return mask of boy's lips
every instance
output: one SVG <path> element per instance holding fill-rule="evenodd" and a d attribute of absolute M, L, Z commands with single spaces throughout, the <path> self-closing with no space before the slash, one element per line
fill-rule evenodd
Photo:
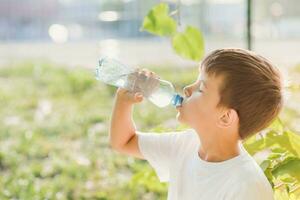
<path fill-rule="evenodd" d="M 181 103 L 181 105 L 177 106 L 176 105 L 176 110 L 178 110 L 179 111 L 183 106 L 185 104 L 186 98 L 184 97 Z"/>
<path fill-rule="evenodd" d="M 176 106 L 176 110 L 180 110 L 181 109 L 183 105 L 181 104 L 180 106 Z"/>
<path fill-rule="evenodd" d="M 185 98 L 183 98 L 183 102 L 182 100 L 181 105 L 177 106 L 176 107 L 177 111 L 178 109 L 179 111 L 185 102 Z"/>
<path fill-rule="evenodd" d="M 186 99 L 187 98 L 183 98 L 183 101 L 182 101 L 180 106 L 176 106 L 176 110 L 180 111 L 183 106 L 184 106 Z"/>

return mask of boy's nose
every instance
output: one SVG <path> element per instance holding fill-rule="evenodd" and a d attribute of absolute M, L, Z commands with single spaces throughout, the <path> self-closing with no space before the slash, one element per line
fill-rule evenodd
<path fill-rule="evenodd" d="M 187 86 L 183 88 L 183 91 L 186 97 L 192 96 L 191 95 L 191 94 L 190 90 L 188 86 Z"/>

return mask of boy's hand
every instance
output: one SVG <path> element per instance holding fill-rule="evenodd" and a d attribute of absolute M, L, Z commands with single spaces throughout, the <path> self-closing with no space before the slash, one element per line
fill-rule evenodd
<path fill-rule="evenodd" d="M 120 102 L 127 104 L 133 104 L 138 103 L 142 101 L 143 101 L 143 96 L 140 92 L 134 93 L 122 88 L 118 88 L 117 93 L 116 91 L 117 101 Z"/>
<path fill-rule="evenodd" d="M 144 97 L 142 93 L 140 92 L 131 92 L 127 90 L 122 88 L 118 88 L 117 93 L 116 91 L 117 101 L 120 102 L 127 104 L 133 104 L 138 103 L 143 101 Z M 145 76 L 150 80 L 149 78 L 159 78 L 154 72 L 150 71 L 147 69 L 138 69 L 137 72 L 139 76 Z"/>

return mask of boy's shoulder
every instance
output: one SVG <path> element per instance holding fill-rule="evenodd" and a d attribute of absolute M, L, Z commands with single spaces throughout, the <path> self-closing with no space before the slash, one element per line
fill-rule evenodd
<path fill-rule="evenodd" d="M 242 184 L 243 182 L 243 185 L 249 185 L 261 183 L 264 184 L 269 184 L 269 183 L 263 171 L 251 155 L 250 155 L 246 152 L 243 156 L 243 160 L 240 164 L 240 165 L 235 166 L 235 169 L 232 169 L 234 174 L 233 178 L 238 180 L 234 180 L 236 181 L 241 181 Z M 242 149 L 245 151 L 247 150 Z"/>
<path fill-rule="evenodd" d="M 249 155 L 243 155 L 245 156 L 245 160 L 240 165 L 235 167 L 236 168 L 229 170 L 232 172 L 229 172 L 231 185 L 235 185 L 235 187 L 233 187 L 231 191 L 233 196 L 236 196 L 236 194 L 240 194 L 241 196 L 245 195 L 249 197 L 254 197 L 250 199 L 261 199 L 262 196 L 264 196 L 263 200 L 264 199 L 272 199 L 273 193 L 272 188 L 268 180 L 264 174 L 262 170 L 253 158 L 248 154 Z"/>

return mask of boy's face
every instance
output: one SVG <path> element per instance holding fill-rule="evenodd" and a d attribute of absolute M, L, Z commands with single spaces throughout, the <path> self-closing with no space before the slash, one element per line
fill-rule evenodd
<path fill-rule="evenodd" d="M 184 93 L 186 97 L 183 102 L 182 106 L 177 107 L 178 113 L 176 117 L 179 122 L 186 124 L 193 128 L 196 128 L 201 131 L 206 131 L 210 130 L 215 127 L 218 119 L 220 115 L 219 111 L 220 110 L 216 108 L 220 98 L 218 89 L 220 84 L 222 83 L 222 78 L 213 76 L 211 77 L 207 76 L 202 70 L 199 75 L 196 81 L 189 85 L 184 88 Z"/>

